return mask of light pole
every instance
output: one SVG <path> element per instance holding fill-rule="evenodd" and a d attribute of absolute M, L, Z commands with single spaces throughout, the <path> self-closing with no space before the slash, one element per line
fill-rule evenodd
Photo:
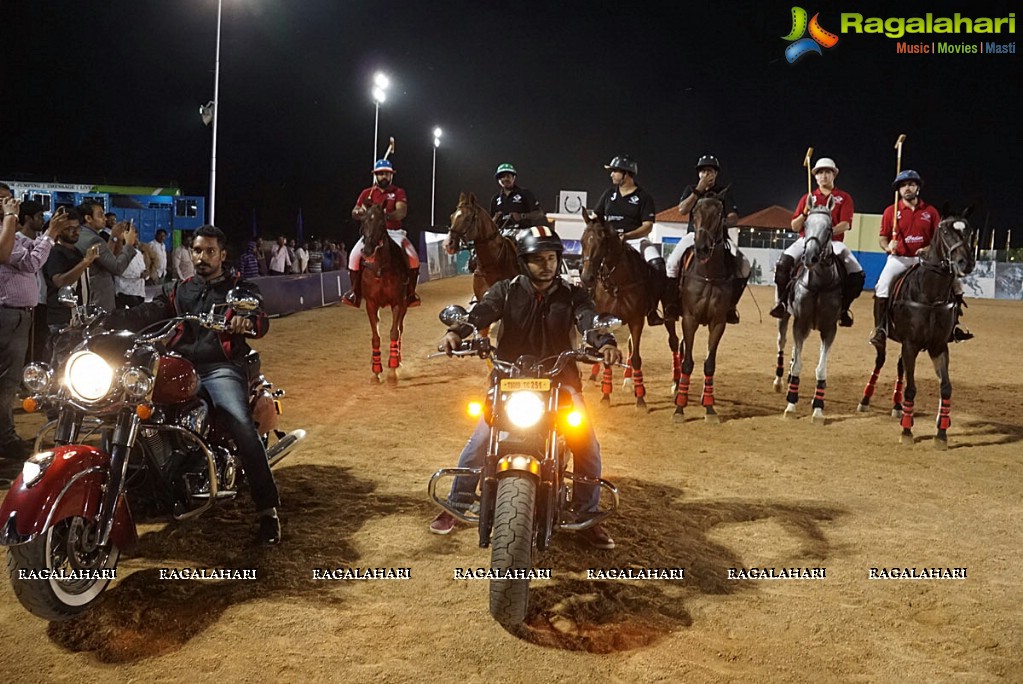
<path fill-rule="evenodd" d="M 380 105 L 386 100 L 386 91 L 389 86 L 389 80 L 387 76 L 381 72 L 377 72 L 374 76 L 374 86 L 372 90 L 372 97 L 375 104 L 374 144 L 373 163 L 377 161 L 377 147 Z"/>
<path fill-rule="evenodd" d="M 212 145 L 210 179 L 209 213 L 209 224 L 214 225 L 215 207 L 217 138 L 219 106 L 219 67 L 220 61 L 221 27 L 222 8 L 223 0 L 218 0 L 217 25 L 215 60 L 214 94 L 212 104 Z"/>
<path fill-rule="evenodd" d="M 435 205 L 436 183 L 436 166 L 437 150 L 440 144 L 440 139 L 443 131 L 438 127 L 435 127 L 433 131 L 434 138 L 433 145 L 432 180 L 431 203 L 431 228 L 435 226 Z"/>

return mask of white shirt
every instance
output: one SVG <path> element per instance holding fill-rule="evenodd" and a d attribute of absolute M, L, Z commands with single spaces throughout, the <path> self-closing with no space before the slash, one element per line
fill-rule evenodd
<path fill-rule="evenodd" d="M 144 257 L 141 251 L 137 251 L 132 260 L 121 274 L 114 276 L 115 286 L 115 291 L 121 294 L 145 297 L 145 282 L 142 276 L 145 270 L 145 262 Z"/>
<path fill-rule="evenodd" d="M 305 273 L 307 269 L 309 254 L 308 256 L 308 251 L 301 247 L 296 248 L 296 257 L 298 260 L 298 273 Z"/>
<path fill-rule="evenodd" d="M 195 272 L 189 248 L 183 245 L 179 245 L 172 253 L 172 264 L 173 274 L 180 280 L 184 280 L 190 277 L 194 276 Z"/>
<path fill-rule="evenodd" d="M 287 268 L 291 263 L 290 256 L 286 246 L 275 245 L 273 250 L 269 268 L 272 271 L 283 273 L 287 272 Z"/>
<path fill-rule="evenodd" d="M 167 269 L 167 253 L 165 244 L 154 240 L 148 243 L 155 258 L 156 273 L 158 278 L 162 279 L 166 275 Z"/>

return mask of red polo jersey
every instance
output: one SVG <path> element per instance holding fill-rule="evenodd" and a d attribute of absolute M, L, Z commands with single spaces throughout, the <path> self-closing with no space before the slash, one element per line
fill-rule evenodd
<path fill-rule="evenodd" d="M 379 205 L 383 207 L 385 214 L 394 213 L 397 202 L 407 202 L 406 193 L 402 188 L 392 185 L 385 190 L 380 189 L 376 184 L 360 192 L 357 203 L 367 206 Z M 389 230 L 399 230 L 403 227 L 401 221 L 388 219 L 385 226 Z"/>
<path fill-rule="evenodd" d="M 854 211 L 853 199 L 849 194 L 835 187 L 829 195 L 835 199 L 835 204 L 831 211 L 832 225 L 834 226 L 844 221 L 851 225 Z M 826 205 L 829 197 L 818 188 L 813 191 L 816 206 Z M 804 194 L 799 201 L 796 209 L 791 218 L 795 219 L 802 214 L 807 202 L 807 195 Z M 844 233 L 833 238 L 838 241 L 844 241 Z M 804 235 L 801 230 L 800 235 Z"/>
<path fill-rule="evenodd" d="M 931 205 L 919 200 L 915 208 L 909 205 L 900 198 L 895 239 L 897 243 L 895 255 L 900 256 L 915 256 L 918 250 L 929 245 L 940 220 L 939 212 Z M 889 205 L 885 210 L 882 217 L 879 235 L 891 238 L 893 221 L 894 205 Z"/>

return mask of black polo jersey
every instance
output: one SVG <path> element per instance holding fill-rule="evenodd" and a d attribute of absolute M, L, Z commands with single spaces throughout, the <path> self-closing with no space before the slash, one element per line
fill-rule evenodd
<path fill-rule="evenodd" d="M 738 209 L 734 202 L 733 196 L 730 190 L 724 198 L 725 216 L 732 212 L 738 213 Z M 695 187 L 694 185 L 688 185 L 683 191 L 678 204 L 680 204 L 693 194 Z M 719 184 L 715 184 L 711 189 L 705 192 L 711 192 L 718 194 L 727 188 Z M 688 230 L 692 232 L 692 220 L 690 211 Z"/>
<path fill-rule="evenodd" d="M 610 188 L 605 191 L 598 202 L 595 211 L 604 217 L 605 222 L 611 227 L 622 233 L 627 233 L 639 227 L 645 222 L 655 220 L 655 208 L 652 196 L 641 187 L 637 185 L 633 192 L 624 196 L 620 194 L 617 188 Z"/>
<path fill-rule="evenodd" d="M 502 190 L 493 196 L 490 209 L 491 216 L 498 215 L 502 218 L 512 213 L 526 214 L 540 210 L 540 204 L 531 191 L 515 185 L 507 195 Z M 516 224 L 508 223 L 507 228 L 525 228 L 530 227 L 528 219 Z"/>

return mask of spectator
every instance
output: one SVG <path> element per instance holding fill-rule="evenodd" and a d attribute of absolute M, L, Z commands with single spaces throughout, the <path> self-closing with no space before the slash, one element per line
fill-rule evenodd
<path fill-rule="evenodd" d="M 20 204 L 11 194 L 9 187 L 5 184 L 0 184 L 0 200 L 3 210 L 2 227 L 0 227 L 0 264 L 7 263 L 15 242 L 15 236 L 19 227 L 18 215 Z"/>
<path fill-rule="evenodd" d="M 58 302 L 58 293 L 61 287 L 73 286 L 82 301 L 82 295 L 80 283 L 86 270 L 99 255 L 99 245 L 93 245 L 84 255 L 77 247 L 80 230 L 79 220 L 76 209 L 68 209 L 68 220 L 58 236 L 57 242 L 51 250 L 43 271 L 44 278 L 47 286 L 47 322 L 50 329 L 66 326 L 70 321 L 70 311 L 66 306 Z"/>
<path fill-rule="evenodd" d="M 247 243 L 246 251 L 242 253 L 239 259 L 239 269 L 242 278 L 248 280 L 260 276 L 259 261 L 257 254 L 258 250 L 257 242 L 251 241 Z"/>
<path fill-rule="evenodd" d="M 308 260 L 308 273 L 322 273 L 323 269 L 323 253 L 321 249 L 321 243 L 315 240 L 312 244 Z"/>
<path fill-rule="evenodd" d="M 115 308 L 115 295 L 114 276 L 122 274 L 134 258 L 137 251 L 138 234 L 129 224 L 122 222 L 115 224 L 111 229 L 111 236 L 108 243 L 98 233 L 105 225 L 106 219 L 102 206 L 97 203 L 87 201 L 78 207 L 79 216 L 84 222 L 80 231 L 78 249 L 84 254 L 94 244 L 99 244 L 99 256 L 87 270 L 86 286 L 87 304 L 99 306 L 108 312 Z M 118 248 L 122 241 L 124 248 L 118 256 L 111 250 Z"/>
<path fill-rule="evenodd" d="M 166 230 L 162 229 L 158 229 L 153 240 L 147 243 L 151 250 L 152 255 L 154 259 L 154 268 L 155 274 L 152 279 L 155 284 L 160 284 L 164 282 L 167 272 L 167 254 L 165 242 L 167 234 Z"/>
<path fill-rule="evenodd" d="M 295 272 L 302 274 L 308 272 L 309 248 L 309 244 L 306 242 L 295 250 L 296 257 L 298 261 L 297 271 Z"/>
<path fill-rule="evenodd" d="M 322 253 L 322 271 L 326 272 L 334 270 L 336 268 L 334 258 L 335 255 L 333 245 L 330 241 L 325 243 Z"/>
<path fill-rule="evenodd" d="M 290 270 L 291 260 L 287 246 L 285 237 L 282 235 L 278 237 L 276 245 L 273 247 L 272 254 L 269 264 L 269 274 L 273 276 L 286 274 Z"/>
<path fill-rule="evenodd" d="M 299 268 L 299 264 L 296 253 L 296 241 L 292 239 L 288 241 L 287 247 L 290 260 L 290 265 L 287 272 L 293 274 L 300 273 Z"/>
<path fill-rule="evenodd" d="M 194 276 L 195 272 L 191 256 L 192 234 L 188 232 L 182 236 L 182 241 L 180 245 L 173 250 L 171 258 L 172 275 L 178 280 L 183 281 Z"/>
<path fill-rule="evenodd" d="M 268 262 L 263 239 L 259 236 L 256 241 L 256 254 L 259 272 L 260 277 L 268 275 Z"/>
<path fill-rule="evenodd" d="M 146 260 L 143 252 L 140 248 L 136 253 L 126 269 L 114 278 L 115 282 L 115 302 L 117 308 L 130 308 L 145 301 L 145 286 Z"/>
<path fill-rule="evenodd" d="M 112 236 L 112 229 L 117 223 L 117 215 L 113 212 L 108 212 L 104 214 L 104 227 L 99 232 L 102 238 L 109 241 Z"/>

